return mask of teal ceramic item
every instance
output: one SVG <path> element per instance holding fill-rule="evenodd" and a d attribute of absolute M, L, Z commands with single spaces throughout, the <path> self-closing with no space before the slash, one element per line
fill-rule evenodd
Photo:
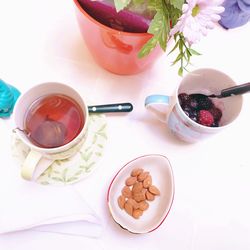
<path fill-rule="evenodd" d="M 2 80 L 0 78 L 0 117 L 8 117 L 10 116 L 12 112 L 17 99 L 19 97 L 20 93 L 16 88 L 6 83 Z"/>

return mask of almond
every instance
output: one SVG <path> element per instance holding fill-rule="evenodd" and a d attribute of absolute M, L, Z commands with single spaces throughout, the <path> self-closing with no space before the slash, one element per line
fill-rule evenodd
<path fill-rule="evenodd" d="M 130 215 L 132 216 L 133 212 L 133 206 L 128 202 L 126 202 L 124 206 L 125 211 Z"/>
<path fill-rule="evenodd" d="M 139 168 L 137 168 L 133 170 L 132 169 L 131 176 L 135 177 L 142 173 L 143 171 L 143 169 Z"/>
<path fill-rule="evenodd" d="M 121 195 L 117 198 L 118 206 L 126 211 L 126 213 L 133 217 L 133 218 L 138 219 L 142 216 L 144 211 L 148 209 L 150 203 L 147 201 L 153 201 L 156 195 L 160 195 L 160 190 L 156 186 L 152 185 L 152 177 L 148 171 L 145 171 L 141 168 L 134 168 L 131 172 L 129 177 L 125 181 L 125 185 L 121 191 Z"/>
<path fill-rule="evenodd" d="M 152 185 L 148 188 L 148 189 L 150 193 L 154 194 L 155 195 L 160 195 L 160 191 L 159 190 L 156 186 Z"/>
<path fill-rule="evenodd" d="M 145 197 L 146 195 L 146 199 L 149 201 L 152 201 L 156 198 L 155 197 L 151 192 L 147 191 Z"/>
<path fill-rule="evenodd" d="M 129 203 L 133 206 L 133 209 L 138 209 L 139 207 L 139 203 L 134 200 L 135 199 L 130 198 L 126 201 Z"/>
<path fill-rule="evenodd" d="M 121 209 L 123 209 L 126 201 L 125 197 L 122 195 L 121 194 L 118 198 L 118 204 Z"/>
<path fill-rule="evenodd" d="M 125 184 L 128 186 L 132 186 L 137 180 L 137 178 L 135 177 L 130 177 L 126 179 Z"/>
<path fill-rule="evenodd" d="M 146 188 L 147 188 L 152 185 L 152 179 L 151 175 L 149 175 L 145 178 L 147 179 L 144 179 L 143 183 L 143 187 Z"/>
<path fill-rule="evenodd" d="M 138 202 L 144 201 L 146 198 L 145 194 L 141 192 L 137 193 L 134 193 L 133 195 L 133 199 Z"/>
<path fill-rule="evenodd" d="M 146 201 L 141 201 L 139 204 L 139 209 L 143 211 L 147 210 L 149 206 L 148 202 Z"/>
<path fill-rule="evenodd" d="M 122 190 L 122 195 L 127 198 L 131 198 L 132 197 L 132 193 L 129 187 L 128 186 L 124 186 Z"/>
<path fill-rule="evenodd" d="M 142 172 L 141 174 L 137 176 L 137 180 L 140 181 L 140 182 L 145 180 L 149 174 L 149 172 Z"/>
<path fill-rule="evenodd" d="M 147 189 L 143 188 L 141 191 L 142 194 L 145 195 L 147 191 Z"/>
<path fill-rule="evenodd" d="M 133 193 L 137 193 L 140 192 L 143 188 L 143 184 L 141 182 L 137 182 L 133 185 L 132 190 Z"/>
<path fill-rule="evenodd" d="M 139 209 L 137 209 L 133 211 L 132 215 L 135 219 L 139 219 L 139 218 L 143 213 L 143 211 Z"/>

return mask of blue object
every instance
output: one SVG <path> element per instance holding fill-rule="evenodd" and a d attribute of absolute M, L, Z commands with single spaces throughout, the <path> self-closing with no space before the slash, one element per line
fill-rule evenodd
<path fill-rule="evenodd" d="M 164 104 L 169 104 L 170 102 L 170 97 L 165 95 L 155 94 L 157 95 L 151 95 L 146 97 L 145 102 L 145 106 L 149 105 L 153 103 Z"/>
<path fill-rule="evenodd" d="M 227 29 L 235 28 L 243 25 L 250 21 L 250 0 L 225 0 L 223 4 L 224 8 L 225 6 L 225 10 L 221 15 L 221 20 L 219 21 L 220 25 Z"/>
<path fill-rule="evenodd" d="M 14 87 L 6 83 L 2 80 L 0 78 L 0 117 L 9 117 L 13 111 L 14 106 L 18 97 L 20 96 L 20 92 Z"/>

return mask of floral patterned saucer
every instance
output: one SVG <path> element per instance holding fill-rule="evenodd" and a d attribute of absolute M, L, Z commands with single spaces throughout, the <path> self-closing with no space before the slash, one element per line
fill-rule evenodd
<path fill-rule="evenodd" d="M 88 176 L 98 166 L 97 162 L 102 157 L 107 140 L 107 126 L 106 119 L 105 115 L 89 115 L 89 124 L 86 141 L 83 144 L 78 152 L 73 156 L 67 159 L 59 160 L 54 161 L 51 165 L 41 176 L 37 178 L 36 182 L 45 185 L 65 185 L 74 183 L 79 181 Z M 13 133 L 12 148 L 12 153 L 13 157 L 17 160 L 20 165 L 24 161 L 30 149 Z"/>

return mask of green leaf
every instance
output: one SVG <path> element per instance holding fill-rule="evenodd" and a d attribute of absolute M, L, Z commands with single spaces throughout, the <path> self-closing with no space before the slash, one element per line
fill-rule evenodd
<path fill-rule="evenodd" d="M 71 177 L 65 181 L 65 182 L 69 183 L 67 182 L 71 182 L 79 179 L 76 177 Z"/>
<path fill-rule="evenodd" d="M 185 53 L 182 53 L 182 61 L 185 61 L 183 60 L 188 61 L 188 56 L 187 55 L 189 54 Z"/>
<path fill-rule="evenodd" d="M 191 48 L 188 48 L 188 49 L 191 53 L 193 55 L 202 55 L 200 53 L 195 50 Z"/>
<path fill-rule="evenodd" d="M 179 39 L 175 44 L 175 45 L 168 54 L 168 55 L 172 53 L 179 45 Z"/>
<path fill-rule="evenodd" d="M 138 57 L 141 58 L 142 58 L 147 55 L 156 47 L 157 43 L 157 39 L 154 37 L 152 37 L 141 49 L 138 54 Z"/>
<path fill-rule="evenodd" d="M 184 56 L 185 55 L 181 53 L 179 54 L 178 55 L 174 61 L 173 60 L 172 65 L 176 64 L 177 62 L 181 60 Z"/>
<path fill-rule="evenodd" d="M 183 67 L 180 67 L 178 71 L 178 74 L 179 76 L 183 76 Z"/>
<path fill-rule="evenodd" d="M 187 58 L 187 63 L 188 65 L 190 61 L 190 57 L 193 55 L 188 51 L 190 50 L 186 50 L 186 57 L 184 58 Z"/>
<path fill-rule="evenodd" d="M 92 139 L 92 144 L 95 144 L 96 142 L 98 137 L 97 134 L 94 134 L 93 141 Z"/>
<path fill-rule="evenodd" d="M 104 124 L 98 129 L 97 133 L 98 132 L 103 132 L 103 131 L 106 127 L 108 125 Z"/>
<path fill-rule="evenodd" d="M 164 10 L 164 5 L 167 4 L 164 0 L 153 0 L 154 2 L 154 7 L 156 11 L 160 11 Z"/>
<path fill-rule="evenodd" d="M 53 172 L 53 171 L 52 167 L 50 167 L 43 173 L 47 174 L 48 177 L 52 177 L 51 176 Z"/>
<path fill-rule="evenodd" d="M 85 169 L 86 168 L 88 169 L 91 168 L 94 164 L 95 166 L 95 162 L 91 162 L 90 164 L 86 165 Z"/>
<path fill-rule="evenodd" d="M 191 53 L 189 48 L 187 49 L 186 50 L 187 55 L 192 56 L 192 53 Z"/>
<path fill-rule="evenodd" d="M 102 156 L 102 153 L 101 152 L 97 152 L 94 154 L 100 157 Z"/>
<path fill-rule="evenodd" d="M 170 3 L 176 8 L 180 10 L 182 10 L 182 7 L 185 1 L 183 0 L 170 0 Z"/>
<path fill-rule="evenodd" d="M 182 40 L 179 40 L 179 51 L 183 51 L 183 48 L 184 44 Z"/>
<path fill-rule="evenodd" d="M 158 11 L 151 22 L 148 31 L 148 33 L 153 34 L 157 40 L 161 47 L 164 51 L 166 50 L 167 40 L 167 31 L 168 29 L 166 23 L 167 25 L 167 19 L 163 11 Z"/>
<path fill-rule="evenodd" d="M 83 162 L 85 163 L 81 163 L 80 167 L 81 169 L 84 168 L 88 168 L 92 167 L 95 163 L 96 162 L 87 163 Z"/>
<path fill-rule="evenodd" d="M 90 152 L 83 154 L 85 153 L 81 153 L 81 158 L 85 161 L 87 162 L 91 157 L 93 153 L 91 150 Z"/>
<path fill-rule="evenodd" d="M 90 146 L 86 148 L 85 151 L 86 152 L 90 150 L 91 148 L 91 146 Z"/>
<path fill-rule="evenodd" d="M 155 10 L 156 10 L 156 0 L 150 0 L 146 1 L 148 2 L 148 9 Z"/>
<path fill-rule="evenodd" d="M 142 4 L 146 1 L 142 0 L 132 0 L 132 3 L 135 5 Z"/>
<path fill-rule="evenodd" d="M 114 0 L 114 2 L 117 12 L 119 12 L 119 11 L 124 9 L 124 8 L 128 6 L 128 4 L 132 1 L 130 0 Z"/>
<path fill-rule="evenodd" d="M 81 170 L 77 171 L 74 175 L 75 176 L 81 175 L 82 171 L 83 170 Z"/>
<path fill-rule="evenodd" d="M 62 173 L 62 177 L 65 182 L 66 178 L 66 177 L 68 169 L 66 168 L 65 168 Z"/>
<path fill-rule="evenodd" d="M 61 178 L 57 177 L 54 177 L 50 178 L 56 181 L 64 182 L 65 181 Z"/>
<path fill-rule="evenodd" d="M 106 139 L 107 139 L 107 137 L 106 133 L 102 132 L 97 132 L 97 136 L 98 135 Z"/>
<path fill-rule="evenodd" d="M 161 30 L 161 28 L 163 24 L 163 17 L 162 12 L 157 12 L 150 24 L 150 26 L 148 30 L 148 33 L 155 35 L 157 35 Z"/>

